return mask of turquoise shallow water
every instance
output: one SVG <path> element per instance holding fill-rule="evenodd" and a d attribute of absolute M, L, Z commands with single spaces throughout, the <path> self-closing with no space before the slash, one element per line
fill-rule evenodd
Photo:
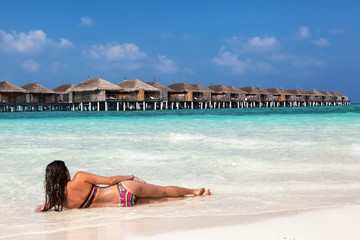
<path fill-rule="evenodd" d="M 126 219 L 146 217 L 174 217 L 208 215 L 238 215 L 307 208 L 342 205 L 360 203 L 360 105 L 351 106 L 263 109 L 227 109 L 127 112 L 70 112 L 0 113 L 0 160 L 2 168 L 0 175 L 2 186 L 0 190 L 0 238 L 19 237 L 28 234 L 54 232 L 75 227 L 97 226 Z M 210 197 L 136 207 L 129 209 L 106 209 L 71 210 L 60 213 L 34 214 L 33 209 L 44 200 L 43 183 L 45 166 L 54 159 L 60 159 L 66 162 L 72 175 L 81 170 L 103 175 L 134 174 L 154 184 L 169 185 L 179 185 L 187 187 L 209 187 L 214 194 Z"/>

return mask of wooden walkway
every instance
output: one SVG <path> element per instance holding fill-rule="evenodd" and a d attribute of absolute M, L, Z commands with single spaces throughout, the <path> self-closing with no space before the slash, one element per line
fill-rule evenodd
<path fill-rule="evenodd" d="M 246 101 L 242 102 L 236 101 L 221 101 L 217 102 L 191 101 L 192 102 L 183 101 L 107 101 L 101 102 L 93 102 L 71 103 L 0 103 L 0 112 L 22 112 L 45 111 L 134 111 L 157 110 L 167 110 L 190 109 L 204 109 L 227 108 L 254 108 L 292 107 L 321 106 L 331 106 L 350 105 L 350 102 L 286 102 L 288 101 L 280 102 L 254 102 Z"/>

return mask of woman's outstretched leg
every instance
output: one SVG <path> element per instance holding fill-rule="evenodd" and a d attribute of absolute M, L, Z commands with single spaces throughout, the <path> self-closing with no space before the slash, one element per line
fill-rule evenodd
<path fill-rule="evenodd" d="M 137 204 L 150 204 L 154 203 L 163 202 L 173 201 L 180 200 L 192 197 L 193 196 L 183 196 L 179 197 L 137 197 Z M 208 189 L 200 196 L 207 196 L 211 195 L 211 193 L 209 189 Z"/>
<path fill-rule="evenodd" d="M 122 184 L 127 190 L 134 194 L 138 197 L 148 197 L 152 198 L 157 197 L 157 198 L 162 197 L 180 197 L 188 195 L 200 196 L 200 195 L 204 194 L 205 190 L 204 188 L 196 189 L 185 188 L 174 186 L 159 186 L 146 183 L 142 183 L 135 181 L 123 181 Z"/>

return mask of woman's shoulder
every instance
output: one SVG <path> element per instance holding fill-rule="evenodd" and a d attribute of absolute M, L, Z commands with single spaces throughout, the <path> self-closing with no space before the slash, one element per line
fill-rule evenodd
<path fill-rule="evenodd" d="M 79 178 L 84 177 L 87 173 L 83 171 L 79 171 L 75 173 L 74 178 L 75 180 L 75 178 Z"/>
<path fill-rule="evenodd" d="M 73 178 L 70 182 L 72 184 L 76 185 L 81 184 L 86 182 L 86 180 L 88 173 L 83 171 L 80 171 L 76 173 Z"/>
<path fill-rule="evenodd" d="M 77 190 L 86 188 L 89 188 L 87 187 L 92 185 L 86 181 L 86 177 L 87 173 L 85 172 L 80 171 L 76 173 L 71 181 L 68 182 L 67 187 L 70 189 Z"/>

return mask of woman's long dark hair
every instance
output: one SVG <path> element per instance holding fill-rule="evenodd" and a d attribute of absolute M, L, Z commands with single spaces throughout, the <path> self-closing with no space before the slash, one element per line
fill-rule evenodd
<path fill-rule="evenodd" d="M 65 189 L 66 191 L 66 186 L 69 179 L 69 172 L 64 162 L 59 160 L 56 160 L 51 163 L 47 165 L 46 169 L 44 185 L 45 189 L 45 205 L 42 211 L 46 211 L 54 207 L 54 211 L 63 211 L 63 204 L 65 200 L 66 194 Z"/>

